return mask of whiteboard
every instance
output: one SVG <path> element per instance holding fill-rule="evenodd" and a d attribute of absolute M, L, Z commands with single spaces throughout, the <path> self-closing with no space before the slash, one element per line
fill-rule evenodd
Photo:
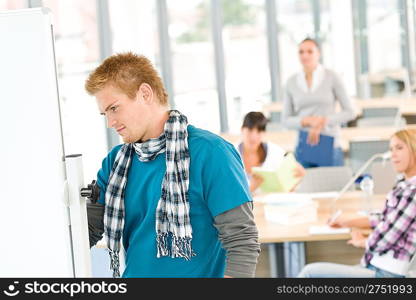
<path fill-rule="evenodd" d="M 0 81 L 1 85 L 0 134 L 0 237 L 1 241 L 0 254 L 0 277 L 74 277 L 72 259 L 70 234 L 68 226 L 68 211 L 64 203 L 64 184 L 65 178 L 64 151 L 61 125 L 51 17 L 50 11 L 44 8 L 0 12 Z"/>

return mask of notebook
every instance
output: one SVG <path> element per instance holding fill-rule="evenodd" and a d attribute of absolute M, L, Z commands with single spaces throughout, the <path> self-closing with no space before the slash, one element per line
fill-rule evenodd
<path fill-rule="evenodd" d="M 326 135 L 320 134 L 320 139 L 318 145 L 311 145 L 307 143 L 308 131 L 301 130 L 299 131 L 298 146 L 298 154 L 301 159 L 306 162 L 320 166 L 332 166 L 333 164 L 334 141 L 334 137 Z"/>
<path fill-rule="evenodd" d="M 325 234 L 346 234 L 350 233 L 350 228 L 333 228 L 327 225 L 324 225 L 320 226 L 316 225 L 314 226 L 310 226 L 309 229 L 309 233 L 314 235 Z"/>
<path fill-rule="evenodd" d="M 276 169 L 265 168 L 261 167 L 253 167 L 252 170 L 253 172 L 262 176 L 264 180 L 260 187 L 261 191 L 266 193 L 273 192 L 281 192 L 285 193 L 291 191 L 295 185 L 299 182 L 300 178 L 294 176 L 294 171 L 298 164 L 293 154 L 292 153 L 288 153 Z"/>

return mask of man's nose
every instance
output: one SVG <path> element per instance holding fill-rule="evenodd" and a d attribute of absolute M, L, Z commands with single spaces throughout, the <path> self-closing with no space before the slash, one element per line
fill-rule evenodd
<path fill-rule="evenodd" d="M 115 119 L 109 116 L 107 116 L 107 128 L 112 128 L 114 127 L 116 123 Z"/>

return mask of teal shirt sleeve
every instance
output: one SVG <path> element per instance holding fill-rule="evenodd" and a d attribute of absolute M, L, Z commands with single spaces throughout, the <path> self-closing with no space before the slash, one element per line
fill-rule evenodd
<path fill-rule="evenodd" d="M 208 150 L 208 154 L 203 171 L 203 191 L 206 202 L 211 213 L 214 217 L 224 212 L 234 208 L 242 204 L 252 200 L 250 194 L 247 180 L 241 158 L 236 149 L 229 142 L 223 141 Z"/>
<path fill-rule="evenodd" d="M 116 156 L 118 152 L 121 147 L 121 145 L 117 145 L 119 146 L 114 147 L 109 153 L 103 160 L 101 169 L 98 171 L 97 176 L 97 183 L 100 189 L 100 196 L 98 202 L 99 203 L 103 205 L 105 204 L 105 193 L 107 186 L 109 177 L 115 160 Z"/>

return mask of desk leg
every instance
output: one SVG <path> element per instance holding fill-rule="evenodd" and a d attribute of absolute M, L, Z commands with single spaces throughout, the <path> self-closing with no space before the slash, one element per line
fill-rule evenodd
<path fill-rule="evenodd" d="M 269 245 L 268 243 L 269 259 L 270 271 L 270 275 L 272 278 L 285 277 L 285 273 L 284 252 L 284 244 L 282 243 L 270 243 Z"/>
<path fill-rule="evenodd" d="M 285 267 L 284 265 L 285 273 L 285 277 L 296 277 L 305 265 L 305 246 L 304 242 L 284 242 L 284 259 Z"/>

